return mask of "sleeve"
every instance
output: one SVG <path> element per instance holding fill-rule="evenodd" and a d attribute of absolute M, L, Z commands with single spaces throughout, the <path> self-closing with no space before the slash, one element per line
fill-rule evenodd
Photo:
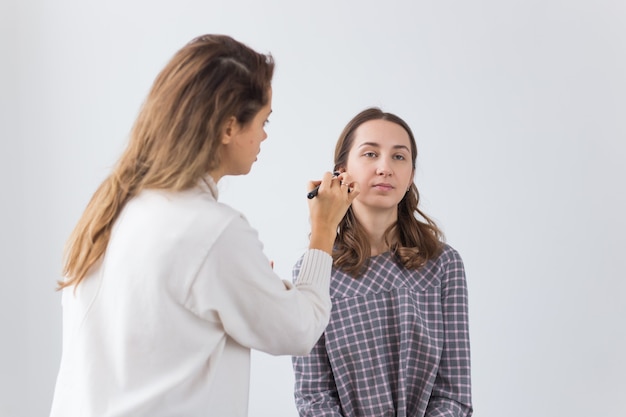
<path fill-rule="evenodd" d="M 468 305 L 468 294 L 464 266 L 460 255 L 454 250 L 450 248 L 451 257 L 445 269 L 445 275 L 442 281 L 442 309 L 444 325 L 445 339 L 440 364 L 425 416 L 430 417 L 471 417 L 473 410 L 471 400 L 470 345 L 469 334 Z"/>
<path fill-rule="evenodd" d="M 292 362 L 294 370 L 295 380 L 295 389 L 294 396 L 297 409 L 301 417 L 339 417 L 343 416 L 333 375 L 329 359 L 326 352 L 325 345 L 325 338 L 323 334 L 312 350 L 309 355 L 293 357 Z"/>
<path fill-rule="evenodd" d="M 301 273 L 294 284 L 281 280 L 271 268 L 270 261 L 265 255 L 257 233 L 243 216 L 237 216 L 228 223 L 211 248 L 190 290 L 189 306 L 195 313 L 208 320 L 219 322 L 226 333 L 241 345 L 275 355 L 298 355 L 308 353 L 322 333 L 329 320 L 331 304 L 329 294 L 329 285 L 332 257 L 322 250 L 308 250 L 304 255 Z"/>
<path fill-rule="evenodd" d="M 308 355 L 292 357 L 295 380 L 295 387 L 294 396 L 297 409 L 301 417 L 343 417 L 331 365 L 327 353 L 325 345 L 325 335 L 323 334 Z M 293 268 L 293 277 L 295 281 L 300 274 L 303 258 L 301 258 Z"/>

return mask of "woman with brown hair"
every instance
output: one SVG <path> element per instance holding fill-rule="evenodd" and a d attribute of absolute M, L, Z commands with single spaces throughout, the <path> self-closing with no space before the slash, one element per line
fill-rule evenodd
<path fill-rule="evenodd" d="M 328 171 L 321 181 L 310 181 L 309 187 L 320 186 L 318 197 L 309 201 L 311 225 L 310 245 L 295 285 L 279 280 L 265 256 L 256 232 L 241 213 L 218 201 L 217 183 L 223 176 L 248 174 L 266 137 L 264 126 L 271 111 L 274 60 L 225 35 L 206 35 L 194 39 L 177 52 L 157 77 L 131 132 L 129 143 L 114 169 L 96 191 L 70 237 L 66 248 L 63 279 L 60 283 L 63 308 L 63 351 L 51 412 L 51 417 L 162 416 L 247 416 L 251 348 L 277 355 L 308 353 L 328 322 L 330 303 L 328 292 L 333 246 L 338 224 L 360 188 L 346 173 L 334 179 Z M 353 193 L 340 184 L 350 183 Z"/>
<path fill-rule="evenodd" d="M 467 287 L 463 263 L 458 253 L 444 242 L 442 233 L 436 224 L 418 208 L 419 194 L 414 181 L 417 148 L 413 133 L 405 121 L 393 114 L 372 107 L 357 114 L 342 131 L 335 149 L 335 171 L 349 171 L 352 179 L 360 184 L 360 192 L 340 223 L 334 247 L 331 286 L 332 312 L 328 327 L 309 355 L 293 358 L 296 381 L 295 399 L 301 416 L 335 416 L 358 417 L 387 416 L 401 417 L 444 416 L 466 417 L 472 415 Z M 293 270 L 296 277 L 303 266 L 302 259 Z"/>

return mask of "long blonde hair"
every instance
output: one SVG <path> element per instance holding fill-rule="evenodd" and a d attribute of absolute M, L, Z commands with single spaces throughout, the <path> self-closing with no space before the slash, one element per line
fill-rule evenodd
<path fill-rule="evenodd" d="M 65 247 L 63 273 L 65 279 L 58 283 L 58 289 L 79 284 L 105 252 L 113 224 L 127 201 L 144 189 L 183 190 L 195 186 L 200 179 L 220 164 L 221 133 L 227 120 L 233 116 L 243 125 L 247 124 L 268 101 L 274 67 L 272 55 L 260 54 L 230 37 L 223 35 L 203 35 L 192 40 L 176 53 L 156 78 L 131 131 L 128 145 L 111 173 L 102 183 L 94 194 L 70 236 Z"/>
<path fill-rule="evenodd" d="M 388 228 L 384 234 L 384 239 L 399 262 L 409 269 L 417 269 L 427 261 L 439 255 L 443 247 L 444 236 L 433 220 L 428 217 L 419 207 L 419 193 L 415 183 L 412 183 L 409 190 L 398 204 L 398 219 L 396 223 Z M 352 275 L 357 277 L 367 263 L 371 255 L 371 249 L 365 229 L 355 216 L 351 206 L 340 223 L 333 253 L 334 265 Z M 349 153 L 354 141 L 354 134 L 357 128 L 364 123 L 371 120 L 386 120 L 401 126 L 407 133 L 410 139 L 413 167 L 415 171 L 417 155 L 417 145 L 412 131 L 406 122 L 395 114 L 387 113 L 376 107 L 372 107 L 362 111 L 354 117 L 345 127 L 340 135 L 335 148 L 334 169 L 339 170 L 346 168 Z"/>

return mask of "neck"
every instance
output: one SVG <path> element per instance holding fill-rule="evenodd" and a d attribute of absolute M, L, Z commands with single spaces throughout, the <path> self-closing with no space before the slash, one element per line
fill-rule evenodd
<path fill-rule="evenodd" d="M 216 169 L 217 170 L 213 170 L 208 173 L 216 184 L 217 184 L 219 180 L 223 177 L 223 174 L 221 173 Z"/>
<path fill-rule="evenodd" d="M 389 244 L 384 241 L 384 234 L 386 230 L 397 222 L 397 209 L 393 210 L 373 210 L 357 205 L 353 202 L 352 206 L 355 217 L 364 228 L 368 236 L 371 249 L 371 257 L 385 252 L 389 250 Z M 393 242 L 393 237 L 390 238 Z"/>

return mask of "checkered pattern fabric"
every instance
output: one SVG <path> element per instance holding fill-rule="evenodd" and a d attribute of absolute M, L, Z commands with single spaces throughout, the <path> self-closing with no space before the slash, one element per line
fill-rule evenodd
<path fill-rule="evenodd" d="M 447 245 L 441 255 L 417 270 L 406 270 L 389 252 L 370 258 L 366 271 L 356 279 L 334 268 L 331 283 L 331 293 L 333 308 L 329 325 L 309 356 L 293 357 L 296 405 L 301 416 L 393 417 L 416 417 L 471 416 L 470 352 L 468 324 L 468 297 L 464 266 L 457 251 Z M 294 268 L 295 277 L 299 268 L 299 261 Z"/>

